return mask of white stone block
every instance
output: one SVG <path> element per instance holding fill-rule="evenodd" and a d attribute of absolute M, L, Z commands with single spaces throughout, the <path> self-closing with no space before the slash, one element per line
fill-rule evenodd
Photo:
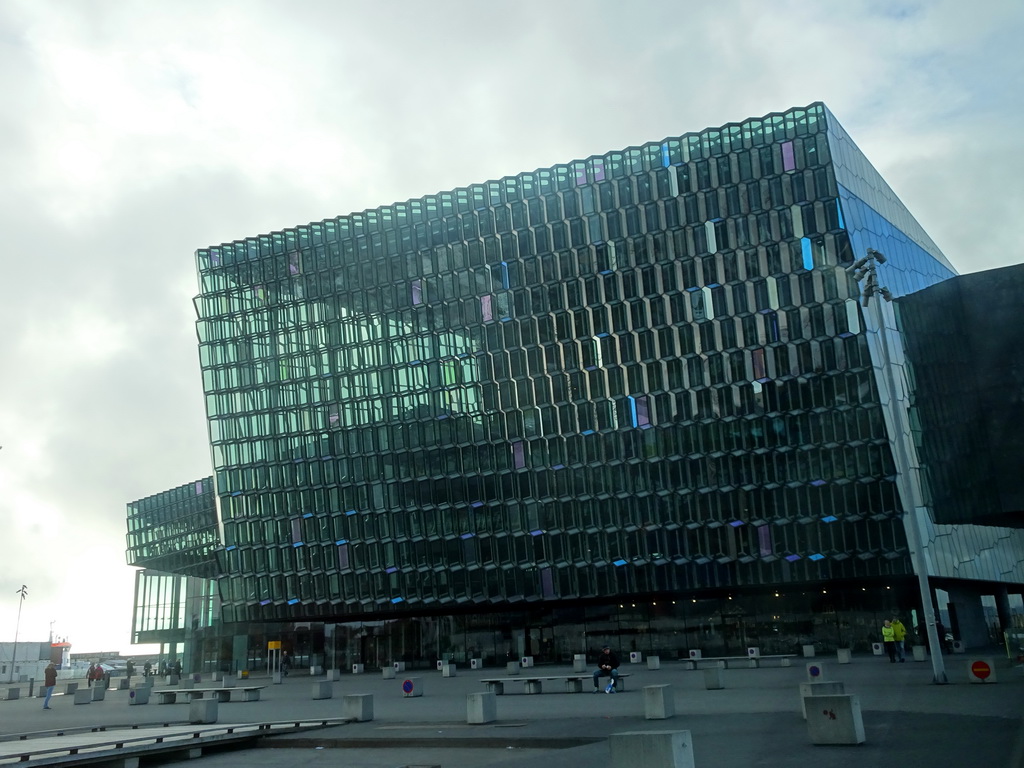
<path fill-rule="evenodd" d="M 411 677 L 405 679 L 402 684 L 403 695 L 405 698 L 414 697 L 421 697 L 424 693 L 424 678 L 418 677 Z"/>
<path fill-rule="evenodd" d="M 837 663 L 842 664 L 850 664 L 852 659 L 851 649 L 847 648 L 838 648 L 837 651 Z"/>
<path fill-rule="evenodd" d="M 358 663 L 352 663 L 352 674 L 364 674 L 364 664 Z"/>
<path fill-rule="evenodd" d="M 333 684 L 329 681 L 316 681 L 312 683 L 312 699 L 317 700 L 333 698 Z"/>
<path fill-rule="evenodd" d="M 610 761 L 610 768 L 691 768 L 695 767 L 690 730 L 672 731 L 628 732 L 613 734 L 609 737 Z"/>
<path fill-rule="evenodd" d="M 447 678 L 451 678 L 456 676 L 456 664 L 453 662 L 447 662 L 441 667 L 442 677 Z"/>
<path fill-rule="evenodd" d="M 966 648 L 963 642 L 958 640 L 954 640 L 952 646 L 952 652 L 955 654 L 962 654 L 966 653 Z"/>
<path fill-rule="evenodd" d="M 333 668 L 326 671 L 325 676 L 327 680 L 333 682 L 340 681 L 341 677 L 340 669 Z"/>
<path fill-rule="evenodd" d="M 819 662 L 810 662 L 805 665 L 807 680 L 809 682 L 823 682 L 826 678 L 826 672 L 824 664 Z"/>
<path fill-rule="evenodd" d="M 440 660 L 440 659 L 436 661 L 436 668 L 439 672 L 440 671 L 445 663 L 448 663 L 444 660 Z"/>
<path fill-rule="evenodd" d="M 393 663 L 393 667 L 396 672 L 404 672 L 406 669 L 406 662 L 402 661 L 397 661 Z"/>
<path fill-rule="evenodd" d="M 650 670 L 660 670 L 661 666 L 660 661 L 660 656 L 647 656 L 647 668 Z"/>
<path fill-rule="evenodd" d="M 805 658 L 814 658 L 816 654 L 815 647 L 813 644 L 806 644 L 802 646 L 802 653 Z"/>
<path fill-rule="evenodd" d="M 373 709 L 373 698 L 372 694 L 348 694 L 343 696 L 343 706 L 342 717 L 349 718 L 361 722 L 372 721 L 374 716 Z"/>
<path fill-rule="evenodd" d="M 467 724 L 486 724 L 497 720 L 497 713 L 496 694 L 492 692 L 480 692 L 467 694 Z"/>
<path fill-rule="evenodd" d="M 395 679 L 396 673 L 393 667 L 383 667 L 382 670 L 382 679 L 386 680 L 390 680 Z"/>
<path fill-rule="evenodd" d="M 523 656 L 520 661 L 523 669 L 530 668 L 534 667 L 534 658 L 531 656 Z"/>
<path fill-rule="evenodd" d="M 74 692 L 74 704 L 87 704 L 93 701 L 92 688 L 80 688 Z"/>
<path fill-rule="evenodd" d="M 520 674 L 521 669 L 520 662 L 513 661 L 509 661 L 506 666 L 506 670 L 507 674 L 512 675 L 516 675 Z"/>
<path fill-rule="evenodd" d="M 722 672 L 722 668 L 718 666 L 703 669 L 705 688 L 708 690 L 715 690 L 724 688 Z"/>
<path fill-rule="evenodd" d="M 192 724 L 207 724 L 216 723 L 218 719 L 218 709 L 219 703 L 217 699 L 213 698 L 193 698 L 189 704 L 189 722 Z"/>
<path fill-rule="evenodd" d="M 86 690 L 91 690 L 92 701 L 104 701 L 105 699 L 106 688 L 101 685 L 95 685 L 90 689 Z"/>
<path fill-rule="evenodd" d="M 807 720 L 807 699 L 815 696 L 845 694 L 844 683 L 839 681 L 832 682 L 820 682 L 802 683 L 798 686 L 801 699 L 801 707 L 803 719 Z"/>
<path fill-rule="evenodd" d="M 915 662 L 922 662 L 927 661 L 927 650 L 925 646 L 921 645 L 916 645 L 912 647 L 912 657 Z"/>
<path fill-rule="evenodd" d="M 152 688 L 148 686 L 141 686 L 129 691 L 129 705 L 141 705 L 148 704 Z"/>
<path fill-rule="evenodd" d="M 688 657 L 692 660 L 698 660 L 702 658 L 702 654 L 701 650 L 697 649 L 692 649 L 688 651 Z"/>
<path fill-rule="evenodd" d="M 318 676 L 322 675 L 324 671 L 322 666 L 316 665 L 312 665 L 314 666 L 310 666 L 309 671 L 310 676 Z"/>
<path fill-rule="evenodd" d="M 756 658 L 760 657 L 760 647 L 747 647 L 747 656 L 751 658 Z"/>
<path fill-rule="evenodd" d="M 643 659 L 643 653 L 638 651 L 631 651 L 629 657 L 630 663 L 642 663 Z"/>
<path fill-rule="evenodd" d="M 583 672 L 587 671 L 587 662 L 585 654 L 575 654 L 573 658 L 573 672 Z"/>
<path fill-rule="evenodd" d="M 865 743 L 865 734 L 859 699 L 856 695 L 851 694 L 815 696 L 808 699 L 808 711 L 807 716 L 808 732 L 812 743 L 817 745 L 856 744 Z"/>
<path fill-rule="evenodd" d="M 17 700 L 20 696 L 20 687 L 12 687 L 7 690 L 6 700 Z"/>
<path fill-rule="evenodd" d="M 649 685 L 643 687 L 645 719 L 652 720 L 669 719 L 675 716 L 674 697 L 672 686 L 667 684 Z"/>
<path fill-rule="evenodd" d="M 237 677 L 233 675 L 225 674 L 223 678 L 221 687 L 230 688 L 236 687 L 237 683 Z"/>
<path fill-rule="evenodd" d="M 884 644 L 880 642 L 872 642 L 872 651 L 873 655 L 880 656 L 884 655 L 885 651 L 884 648 Z"/>
<path fill-rule="evenodd" d="M 483 669 L 483 662 L 482 658 L 471 658 L 470 661 L 470 670 L 478 670 Z"/>

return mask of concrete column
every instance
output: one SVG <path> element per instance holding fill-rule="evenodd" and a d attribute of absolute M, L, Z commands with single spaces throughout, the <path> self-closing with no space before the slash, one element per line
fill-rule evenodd
<path fill-rule="evenodd" d="M 609 739 L 610 759 L 609 768 L 695 768 L 690 730 L 670 731 L 627 732 L 612 734 Z"/>
<path fill-rule="evenodd" d="M 675 714 L 673 689 L 671 685 L 665 684 L 643 686 L 644 699 L 645 719 L 652 720 L 659 720 L 672 718 Z"/>
<path fill-rule="evenodd" d="M 496 695 L 492 692 L 481 692 L 467 694 L 467 724 L 486 724 L 497 720 L 497 712 Z"/>

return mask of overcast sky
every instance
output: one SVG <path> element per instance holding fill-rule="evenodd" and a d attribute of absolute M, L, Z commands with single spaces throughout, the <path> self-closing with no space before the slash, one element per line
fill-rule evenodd
<path fill-rule="evenodd" d="M 191 300 L 196 293 L 195 249 L 823 100 L 961 273 L 1022 262 L 1017 223 L 1024 207 L 1024 154 L 1021 150 L 1024 5 L 1017 0 L 879 2 L 629 0 L 480 0 L 285 2 L 0 0 L 0 536 L 0 641 L 14 640 L 19 586 L 28 585 L 19 638 L 45 641 L 50 628 L 73 641 L 73 651 L 129 648 L 133 570 L 125 565 L 125 504 L 211 473 Z"/>

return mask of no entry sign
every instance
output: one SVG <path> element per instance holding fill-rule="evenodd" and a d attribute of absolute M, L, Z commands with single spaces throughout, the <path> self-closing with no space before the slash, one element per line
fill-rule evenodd
<path fill-rule="evenodd" d="M 996 682 L 995 670 L 991 659 L 975 659 L 968 662 L 969 681 L 976 683 L 992 683 Z"/>

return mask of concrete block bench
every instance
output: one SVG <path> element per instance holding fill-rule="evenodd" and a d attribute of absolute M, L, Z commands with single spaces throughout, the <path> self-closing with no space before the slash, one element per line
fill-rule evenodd
<path fill-rule="evenodd" d="M 592 680 L 592 675 L 582 675 L 573 674 L 565 675 L 538 676 L 534 675 L 512 678 L 486 678 L 481 680 L 487 691 L 499 695 L 504 695 L 505 684 L 516 683 L 524 683 L 526 694 L 539 694 L 544 692 L 542 685 L 543 681 L 564 681 L 564 692 L 569 693 L 579 693 L 583 691 L 585 681 Z M 616 686 L 618 690 L 625 690 L 625 679 L 629 677 L 631 673 L 625 673 L 617 675 L 620 683 Z"/>

